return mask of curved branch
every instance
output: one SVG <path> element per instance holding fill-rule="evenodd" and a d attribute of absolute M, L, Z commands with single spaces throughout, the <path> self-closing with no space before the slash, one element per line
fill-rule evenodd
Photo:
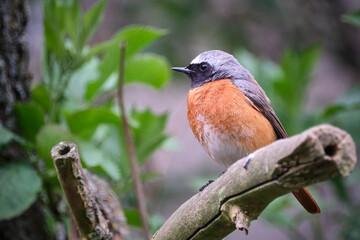
<path fill-rule="evenodd" d="M 271 201 L 294 190 L 338 176 L 348 176 L 354 167 L 356 162 L 355 145 L 350 135 L 339 129 L 329 125 L 320 125 L 293 137 L 277 141 L 236 162 L 220 177 L 202 191 L 198 193 L 178 208 L 153 237 L 154 240 L 177 239 L 222 239 L 236 229 L 243 230 L 247 233 L 251 221 L 256 219 Z M 247 167 L 243 168 L 245 162 Z"/>

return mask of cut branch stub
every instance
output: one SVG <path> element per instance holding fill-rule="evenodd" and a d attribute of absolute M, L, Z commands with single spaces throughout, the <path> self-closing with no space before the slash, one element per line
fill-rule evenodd
<path fill-rule="evenodd" d="M 272 200 L 278 197 L 300 188 L 338 176 L 347 176 L 355 166 L 356 160 L 355 144 L 349 134 L 339 129 L 329 125 L 323 125 L 309 129 L 301 134 L 290 138 L 280 140 L 253 153 L 250 161 L 246 158 L 240 160 L 234 164 L 220 177 L 201 192 L 195 195 L 181 206 L 165 223 L 153 237 L 154 240 L 175 239 L 222 239 L 237 228 L 243 230 L 247 234 L 250 222 L 256 219 Z M 246 170 L 242 165 L 248 161 Z"/>
<path fill-rule="evenodd" d="M 69 142 L 61 142 L 52 149 L 51 153 L 60 183 L 75 221 L 78 229 L 82 237 L 88 239 L 116 239 L 118 240 L 125 239 L 127 234 L 127 229 L 126 220 L 121 205 L 116 196 L 112 191 L 107 183 L 89 172 L 82 168 L 76 144 Z"/>

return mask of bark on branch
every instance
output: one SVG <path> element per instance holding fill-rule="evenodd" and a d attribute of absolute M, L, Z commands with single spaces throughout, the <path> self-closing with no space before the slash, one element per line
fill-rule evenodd
<path fill-rule="evenodd" d="M 244 163 L 249 160 L 249 156 L 240 160 L 234 164 L 220 177 L 202 191 L 198 193 L 178 208 L 153 237 L 154 240 L 179 239 L 221 239 L 236 229 L 244 230 L 246 234 L 251 221 L 255 220 L 267 206 L 273 200 L 296 189 L 333 178 L 337 176 L 348 176 L 356 164 L 356 156 L 355 145 L 350 135 L 339 129 L 329 125 L 322 125 L 310 129 L 300 134 L 290 138 L 277 141 L 272 144 L 253 153 L 245 170 Z"/>
<path fill-rule="evenodd" d="M 61 186 L 64 192 L 70 209 L 76 223 L 77 228 L 84 239 L 110 239 L 121 240 L 126 239 L 127 231 L 126 219 L 123 213 L 121 205 L 116 196 L 105 181 L 99 178 L 82 168 L 78 151 L 76 144 L 69 142 L 61 142 L 52 149 L 51 153 Z"/>

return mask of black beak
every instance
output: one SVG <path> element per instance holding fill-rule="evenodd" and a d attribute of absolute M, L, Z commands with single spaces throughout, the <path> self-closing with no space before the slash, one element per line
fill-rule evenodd
<path fill-rule="evenodd" d="M 187 74 L 189 74 L 195 72 L 191 70 L 186 67 L 174 67 L 170 69 L 172 69 L 172 70 L 180 72 Z"/>

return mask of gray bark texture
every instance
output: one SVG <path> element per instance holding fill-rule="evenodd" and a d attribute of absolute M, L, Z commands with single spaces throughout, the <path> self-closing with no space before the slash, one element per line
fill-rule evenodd
<path fill-rule="evenodd" d="M 0 4 L 0 125 L 20 134 L 16 121 L 15 108 L 15 102 L 24 102 L 28 101 L 29 97 L 30 76 L 28 70 L 28 51 L 24 35 L 28 19 L 28 9 L 26 0 L 3 0 Z M 0 221 L 0 239 L 14 240 L 31 239 L 51 239 L 45 228 L 46 224 L 42 210 L 42 202 L 36 201 L 33 205 L 20 216 L 10 220 Z M 27 159 L 24 150 L 17 143 L 13 143 L 0 151 L 0 163 Z"/>
<path fill-rule="evenodd" d="M 28 50 L 27 48 L 24 34 L 27 23 L 27 2 L 23 0 L 6 0 L 1 2 L 0 7 L 0 93 L 0 124 L 12 130 L 17 130 L 16 125 L 16 120 L 14 114 L 14 107 L 16 100 L 21 102 L 29 100 L 29 91 L 30 79 L 28 71 Z"/>

